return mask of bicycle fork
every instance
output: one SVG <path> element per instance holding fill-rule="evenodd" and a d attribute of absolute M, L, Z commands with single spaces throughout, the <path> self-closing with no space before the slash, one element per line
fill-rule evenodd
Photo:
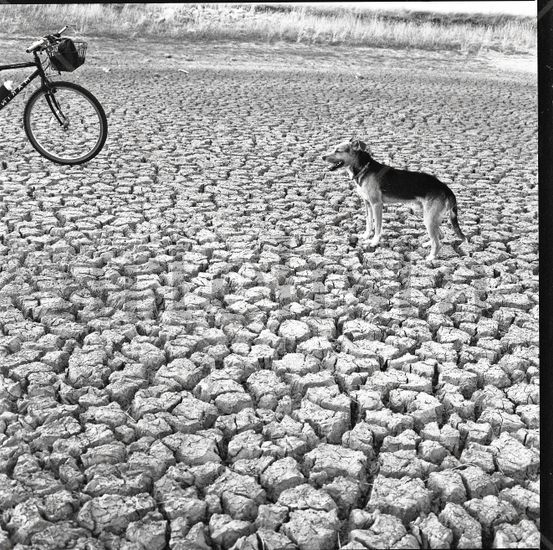
<path fill-rule="evenodd" d="M 52 112 L 56 118 L 61 127 L 66 131 L 69 126 L 69 122 L 68 118 L 64 115 L 56 99 L 55 94 L 55 86 L 46 85 L 47 89 L 45 96 L 47 102 Z"/>

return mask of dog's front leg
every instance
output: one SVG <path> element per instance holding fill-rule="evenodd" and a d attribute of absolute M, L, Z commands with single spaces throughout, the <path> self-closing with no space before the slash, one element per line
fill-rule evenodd
<path fill-rule="evenodd" d="M 375 234 L 370 243 L 370 247 L 376 247 L 379 243 L 381 235 L 382 229 L 382 212 L 383 206 L 382 202 L 370 203 L 373 211 L 373 215 L 375 222 Z"/>
<path fill-rule="evenodd" d="M 371 236 L 373 223 L 372 207 L 367 200 L 363 199 L 365 209 L 366 219 L 366 228 L 365 232 L 361 236 L 362 239 L 367 239 Z"/>

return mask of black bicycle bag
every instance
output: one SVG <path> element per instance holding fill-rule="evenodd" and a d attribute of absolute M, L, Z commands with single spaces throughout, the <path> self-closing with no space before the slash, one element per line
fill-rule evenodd
<path fill-rule="evenodd" d="M 71 72 L 73 71 L 83 64 L 85 60 L 86 44 L 85 42 L 80 42 L 76 44 L 74 41 L 68 38 L 64 38 L 57 44 L 49 55 L 52 68 L 58 71 Z"/>

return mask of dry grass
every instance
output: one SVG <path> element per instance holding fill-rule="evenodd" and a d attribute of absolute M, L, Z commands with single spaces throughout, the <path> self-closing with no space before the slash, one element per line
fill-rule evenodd
<path fill-rule="evenodd" d="M 282 41 L 312 44 L 342 44 L 397 48 L 450 49 L 465 51 L 475 51 L 491 49 L 507 52 L 533 50 L 536 46 L 536 24 L 534 18 L 509 16 L 492 16 L 453 14 L 432 14 L 402 11 L 394 13 L 364 11 L 356 9 L 313 7 L 303 5 L 191 4 L 57 4 L 11 5 L 3 4 L 0 10 L 0 20 L 4 33 L 35 36 L 56 30 L 64 23 L 74 24 L 82 34 L 97 36 L 178 38 L 204 41 L 229 40 L 267 42 Z"/>

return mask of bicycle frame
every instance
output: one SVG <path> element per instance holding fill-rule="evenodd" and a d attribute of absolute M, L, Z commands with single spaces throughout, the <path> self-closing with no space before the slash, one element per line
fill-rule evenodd
<path fill-rule="evenodd" d="M 0 101 L 0 111 L 8 104 L 37 77 L 40 75 L 43 85 L 47 85 L 48 81 L 38 54 L 34 52 L 34 62 L 25 62 L 6 65 L 0 65 L 0 71 L 10 70 L 31 67 L 36 67 L 35 71 L 21 82 L 18 86 L 13 89 L 7 97 Z"/>

